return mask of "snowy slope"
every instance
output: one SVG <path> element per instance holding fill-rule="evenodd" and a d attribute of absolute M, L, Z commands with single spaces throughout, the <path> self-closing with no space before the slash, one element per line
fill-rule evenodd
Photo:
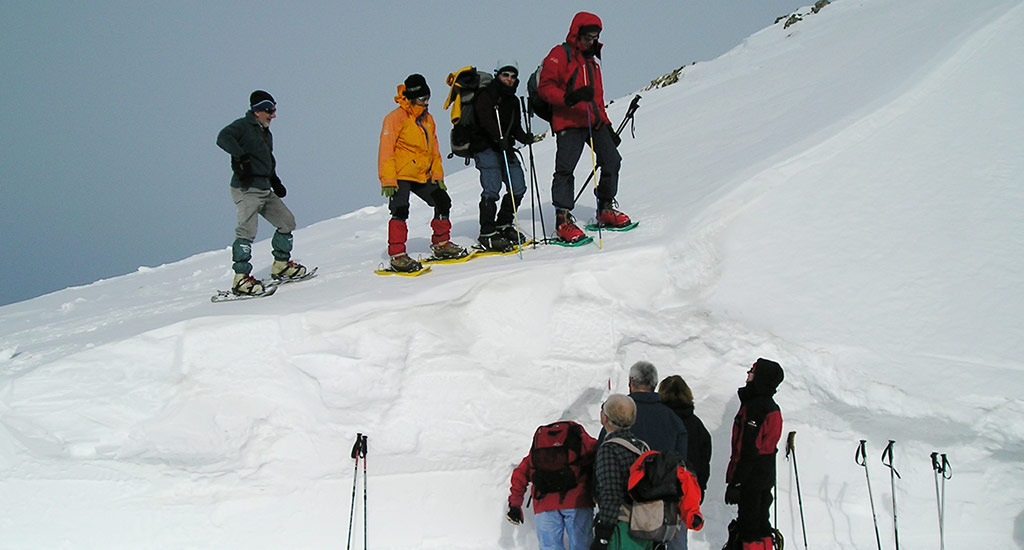
<path fill-rule="evenodd" d="M 622 208 L 643 223 L 633 233 L 605 234 L 602 249 L 542 247 L 516 256 L 479 259 L 413 279 L 371 275 L 384 258 L 386 207 L 367 208 L 296 231 L 296 259 L 321 268 L 317 279 L 284 287 L 270 299 L 213 305 L 207 296 L 230 280 L 227 249 L 0 308 L 0 548 L 339 548 L 346 542 L 354 468 L 349 453 L 356 432 L 369 433 L 368 538 L 373 548 L 536 549 L 532 518 L 515 528 L 502 519 L 510 471 L 526 451 L 535 426 L 562 418 L 577 419 L 596 435 L 598 406 L 609 391 L 625 392 L 627 366 L 642 358 L 689 381 L 716 447 L 704 531 L 691 534 L 691 549 L 719 548 L 734 509 L 721 503 L 729 430 L 748 363 L 762 355 L 780 361 L 788 374 L 779 396 L 788 431 L 796 430 L 802 493 L 810 547 L 875 549 L 864 470 L 852 461 L 859 439 L 868 439 L 869 468 L 883 545 L 893 547 L 890 476 L 878 458 L 888 439 L 895 439 L 899 538 L 904 547 L 938 547 L 935 489 L 928 453 L 947 452 L 954 469 L 946 498 L 947 547 L 1024 548 L 1024 367 L 1020 315 L 1024 307 L 1024 194 L 1023 3 L 1019 0 L 840 0 L 788 29 L 771 25 L 717 60 L 687 67 L 679 84 L 643 93 L 636 138 L 623 142 Z M 477 171 L 449 174 L 455 238 L 467 245 L 476 234 Z M 791 464 L 780 455 L 778 520 L 791 545 L 802 545 Z M 416 203 L 410 221 L 410 251 L 427 251 L 429 208 Z M 554 144 L 549 139 L 534 148 L 545 199 Z M 269 241 L 253 246 L 260 276 L 270 268 Z M 593 214 L 588 194 L 575 211 L 582 220 Z M 618 121 L 629 97 L 609 109 Z M 353 538 L 363 536 L 360 510 Z M 529 209 L 519 219 L 531 230 Z"/>

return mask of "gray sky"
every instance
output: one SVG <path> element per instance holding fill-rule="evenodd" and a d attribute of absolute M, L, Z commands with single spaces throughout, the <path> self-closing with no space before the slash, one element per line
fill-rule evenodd
<path fill-rule="evenodd" d="M 301 227 L 382 201 L 376 176 L 376 150 L 382 118 L 394 107 L 395 86 L 413 71 L 426 75 L 435 99 L 431 106 L 444 143 L 451 124 L 442 108 L 446 74 L 471 63 L 490 70 L 498 59 L 517 59 L 523 75 L 530 73 L 552 47 L 563 40 L 576 11 L 592 11 L 603 19 L 605 98 L 625 96 L 681 65 L 713 59 L 781 16 L 813 2 L 809 0 L 705 0 L 660 2 L 404 1 L 283 3 L 199 0 L 158 2 L 73 2 L 0 0 L 0 222 L 3 232 L 0 305 L 228 246 L 234 238 L 234 208 L 228 193 L 229 157 L 214 144 L 218 130 L 245 112 L 250 91 L 267 89 L 279 103 L 278 117 L 273 124 L 278 172 L 289 191 L 286 201 Z M 262 219 L 258 240 L 273 234 Z M 463 167 L 458 158 L 445 164 L 449 172 Z M 296 256 L 301 256 L 302 238 L 296 240 Z"/>

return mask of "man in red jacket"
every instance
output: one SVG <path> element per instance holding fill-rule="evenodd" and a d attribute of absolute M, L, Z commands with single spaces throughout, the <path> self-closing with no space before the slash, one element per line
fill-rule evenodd
<path fill-rule="evenodd" d="M 590 144 L 596 156 L 596 164 L 601 170 L 596 191 L 597 201 L 597 222 L 606 227 L 623 227 L 630 224 L 629 217 L 615 208 L 621 157 L 617 149 L 619 138 L 612 129 L 604 104 L 601 71 L 598 61 L 603 44 L 598 41 L 602 26 L 600 18 L 592 13 L 579 12 L 574 17 L 565 43 L 554 47 L 543 61 L 537 87 L 539 96 L 552 106 L 552 129 L 556 136 L 557 147 L 552 187 L 552 201 L 556 211 L 556 235 L 566 242 L 576 242 L 586 236 L 576 224 L 571 212 L 575 205 L 574 186 L 574 172 L 585 144 Z"/>
<path fill-rule="evenodd" d="M 537 428 L 530 454 L 523 458 L 512 474 L 507 519 L 516 526 L 524 521 L 522 508 L 527 487 L 532 484 L 531 491 L 540 550 L 565 550 L 563 535 L 568 534 L 568 550 L 587 550 L 590 545 L 594 503 L 590 488 L 592 472 L 597 443 L 579 424 L 568 420 Z M 558 450 L 563 452 L 560 471 L 552 468 L 557 462 Z"/>

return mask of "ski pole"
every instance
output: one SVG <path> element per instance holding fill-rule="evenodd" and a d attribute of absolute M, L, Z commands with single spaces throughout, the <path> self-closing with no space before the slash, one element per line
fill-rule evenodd
<path fill-rule="evenodd" d="M 635 123 L 634 115 L 639 106 L 640 95 L 635 95 L 621 123 L 616 131 L 616 135 L 620 135 L 625 126 L 628 121 Z M 575 200 L 578 201 L 584 190 L 587 186 L 594 174 L 590 174 L 577 194 Z M 635 138 L 635 125 L 631 123 L 631 133 Z"/>
<path fill-rule="evenodd" d="M 802 531 L 805 549 L 807 548 L 807 540 L 805 522 L 802 501 L 797 462 L 797 458 L 795 448 L 795 430 L 788 433 L 786 448 L 786 458 L 788 459 L 792 453 L 793 466 L 798 498 L 799 509 Z"/>
<path fill-rule="evenodd" d="M 362 433 L 357 433 L 356 439 L 351 452 L 351 457 L 355 460 L 353 479 L 353 485 L 350 506 L 350 516 L 349 520 L 347 549 L 351 549 L 351 539 L 355 508 L 355 502 L 357 487 L 359 459 L 362 454 L 361 449 L 363 438 Z M 365 480 L 364 485 L 365 488 Z M 365 517 L 365 509 L 364 514 Z"/>
<path fill-rule="evenodd" d="M 511 174 L 509 164 L 507 151 L 502 147 L 502 155 L 504 160 L 506 175 L 507 192 L 511 200 L 513 209 L 513 215 L 515 226 L 517 233 L 517 246 L 519 249 L 519 256 L 522 260 L 522 241 L 518 217 L 518 208 L 512 186 L 511 181 Z M 503 143 L 505 139 L 501 126 L 499 108 L 495 104 L 495 110 L 496 120 L 498 127 L 500 140 Z"/>
<path fill-rule="evenodd" d="M 930 454 L 935 477 L 936 494 L 937 500 L 938 516 L 940 540 L 940 550 L 944 550 L 944 509 L 945 481 L 951 478 L 952 472 L 947 457 L 944 453 L 940 455 L 936 451 Z M 939 480 L 940 475 L 942 478 L 942 489 L 940 495 Z M 939 458 L 941 455 L 941 463 Z"/>
<path fill-rule="evenodd" d="M 861 439 L 855 457 L 856 463 L 864 467 L 866 479 L 874 526 L 878 550 L 881 550 L 881 545 L 877 517 L 874 504 L 872 491 L 868 469 L 866 455 L 866 440 Z"/>
<path fill-rule="evenodd" d="M 367 484 L 368 480 L 367 473 L 367 465 L 368 437 L 367 435 L 361 435 L 361 452 L 363 459 L 363 489 L 364 487 L 363 496 L 364 538 L 364 545 L 363 550 L 368 550 L 368 530 L 367 497 Z"/>
<path fill-rule="evenodd" d="M 890 474 L 892 498 L 892 502 L 894 521 L 894 537 L 896 550 L 899 550 L 896 492 L 895 479 L 901 477 L 894 467 L 893 462 L 893 451 L 895 440 L 889 440 L 888 444 L 882 454 L 881 459 L 882 463 L 890 469 Z M 889 463 L 885 463 L 888 456 Z"/>
<path fill-rule="evenodd" d="M 536 176 L 532 146 L 533 142 L 527 144 L 529 155 L 530 179 L 531 213 L 532 229 L 534 237 L 534 242 L 533 247 L 535 248 L 538 240 L 536 237 L 536 209 L 540 207 L 541 198 L 538 186 L 536 184 Z M 529 107 L 525 97 L 520 97 L 521 108 L 521 113 L 525 115 L 526 127 L 527 132 L 532 136 L 532 107 Z M 540 212 L 542 231 L 546 240 L 546 232 L 542 208 Z M 534 196 L 536 193 L 537 206 L 534 205 Z"/>
<path fill-rule="evenodd" d="M 592 171 L 590 177 L 596 176 L 596 153 L 594 149 L 593 128 L 592 124 L 590 102 L 587 103 L 588 127 L 592 164 Z M 603 242 L 602 225 L 600 222 L 600 199 L 597 194 L 598 183 L 595 177 L 594 189 L 595 187 L 595 197 L 597 213 L 597 224 L 599 237 L 598 242 L 599 249 L 603 249 Z M 587 187 L 585 182 L 583 188 Z M 591 181 L 589 177 L 587 181 Z"/>

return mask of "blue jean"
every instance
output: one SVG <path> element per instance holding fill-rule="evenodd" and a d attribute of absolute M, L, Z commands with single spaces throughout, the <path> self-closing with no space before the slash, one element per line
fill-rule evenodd
<path fill-rule="evenodd" d="M 589 550 L 592 535 L 591 531 L 593 512 L 592 508 L 578 508 L 555 510 L 538 513 L 535 517 L 540 550 L 566 550 L 563 541 L 563 534 L 568 533 L 568 550 Z"/>
<path fill-rule="evenodd" d="M 674 539 L 668 541 L 667 548 L 670 550 L 687 550 L 687 537 L 688 531 L 684 529 L 680 531 Z"/>
<path fill-rule="evenodd" d="M 518 158 L 513 152 L 504 154 L 494 149 L 485 149 L 474 156 L 475 166 L 479 170 L 482 189 L 481 198 L 497 201 L 503 188 L 503 182 L 507 183 L 511 179 L 512 194 L 517 197 L 523 196 L 526 191 L 526 186 L 524 174 Z M 507 177 L 505 166 L 506 156 L 508 161 L 508 170 L 511 174 L 511 178 Z"/>

